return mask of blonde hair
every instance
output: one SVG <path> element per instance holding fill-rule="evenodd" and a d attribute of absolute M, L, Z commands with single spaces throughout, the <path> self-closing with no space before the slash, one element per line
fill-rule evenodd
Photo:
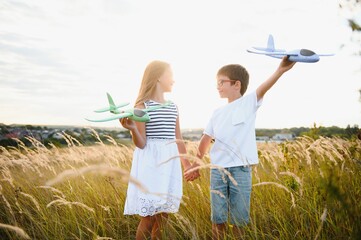
<path fill-rule="evenodd" d="M 135 103 L 135 106 L 142 104 L 146 101 L 150 99 L 155 92 L 158 80 L 163 74 L 170 66 L 170 64 L 166 62 L 165 62 L 157 60 L 150 62 L 147 66 L 144 72 L 143 77 L 139 91 L 138 96 Z"/>

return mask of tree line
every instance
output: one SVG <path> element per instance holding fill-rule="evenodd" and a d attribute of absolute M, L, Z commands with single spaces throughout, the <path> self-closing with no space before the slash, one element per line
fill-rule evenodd
<path fill-rule="evenodd" d="M 331 137 L 335 136 L 343 138 L 350 139 L 356 138 L 361 139 L 361 130 L 358 125 L 352 125 L 354 126 L 349 125 L 345 128 L 335 126 L 327 127 L 321 126 L 317 126 L 315 123 L 312 128 L 304 127 L 298 127 L 279 129 L 256 129 L 256 136 L 266 136 L 271 137 L 278 133 L 292 133 L 297 137 L 304 136 L 308 136 L 316 139 L 320 137 Z"/>

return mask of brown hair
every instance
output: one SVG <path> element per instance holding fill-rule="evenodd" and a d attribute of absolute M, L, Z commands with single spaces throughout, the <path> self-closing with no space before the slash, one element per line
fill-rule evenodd
<path fill-rule="evenodd" d="M 243 96 L 247 89 L 249 81 L 249 74 L 247 70 L 242 66 L 238 64 L 231 64 L 223 66 L 219 69 L 217 75 L 222 75 L 226 76 L 231 80 L 237 80 L 241 82 L 241 87 L 240 92 L 242 96 Z"/>
<path fill-rule="evenodd" d="M 135 106 L 142 104 L 146 101 L 150 99 L 156 90 L 157 82 L 162 75 L 170 66 L 170 64 L 166 62 L 156 60 L 151 62 L 147 65 L 147 66 L 144 72 L 143 77 L 139 91 L 138 96 L 135 103 Z"/>

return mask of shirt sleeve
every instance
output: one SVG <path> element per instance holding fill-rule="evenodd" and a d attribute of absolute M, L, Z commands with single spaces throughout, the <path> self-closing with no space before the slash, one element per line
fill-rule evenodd
<path fill-rule="evenodd" d="M 263 101 L 263 97 L 257 101 L 257 96 L 256 91 L 254 91 L 254 95 L 256 100 L 255 99 L 256 103 L 256 110 L 262 105 Z"/>
<path fill-rule="evenodd" d="M 251 116 L 256 113 L 256 112 L 261 105 L 262 104 L 262 100 L 261 98 L 258 102 L 257 100 L 257 96 L 256 91 L 254 91 L 249 94 L 245 96 L 242 97 L 241 101 L 238 102 L 233 113 L 232 118 L 232 124 L 235 125 L 240 124 L 246 121 Z"/>
<path fill-rule="evenodd" d="M 211 137 L 215 136 L 214 135 L 213 124 L 212 122 L 213 116 L 212 116 L 203 132 L 205 134 Z"/>

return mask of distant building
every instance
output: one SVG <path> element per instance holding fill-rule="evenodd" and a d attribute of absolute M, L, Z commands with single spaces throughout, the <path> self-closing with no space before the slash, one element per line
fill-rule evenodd
<path fill-rule="evenodd" d="M 268 142 L 270 139 L 270 137 L 266 136 L 256 136 L 256 141 L 259 142 Z"/>
<path fill-rule="evenodd" d="M 56 139 L 63 139 L 63 134 L 62 134 L 58 132 L 55 133 L 51 136 Z"/>
<path fill-rule="evenodd" d="M 118 133 L 116 136 L 116 138 L 120 139 L 129 138 L 131 137 L 123 133 Z"/>
<path fill-rule="evenodd" d="M 296 136 L 292 133 L 278 133 L 280 134 L 275 134 L 272 138 L 273 141 L 282 141 L 293 140 L 295 137 Z"/>
<path fill-rule="evenodd" d="M 182 131 L 182 135 L 183 139 L 191 141 L 199 141 L 202 136 L 203 132 L 203 129 L 187 129 Z"/>

